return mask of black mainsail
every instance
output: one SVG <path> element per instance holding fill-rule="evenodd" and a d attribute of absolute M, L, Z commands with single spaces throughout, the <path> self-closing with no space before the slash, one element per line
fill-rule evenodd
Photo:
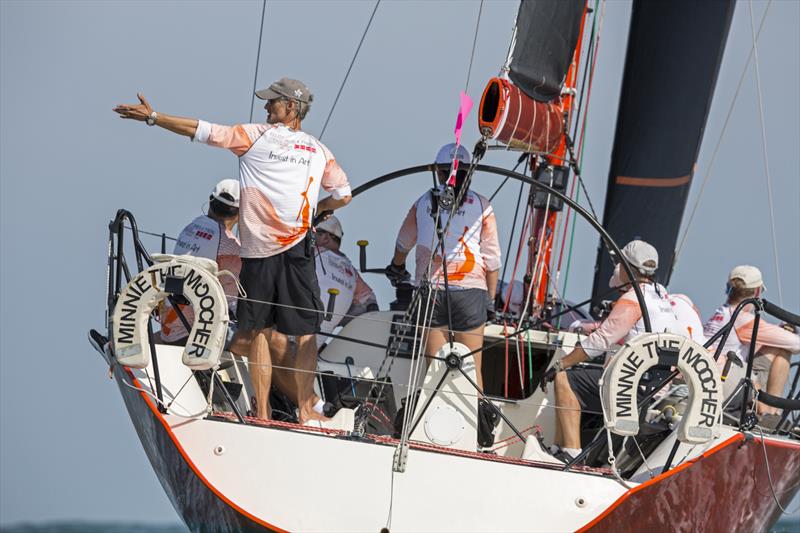
<path fill-rule="evenodd" d="M 660 262 L 656 279 L 667 284 L 672 272 L 676 242 L 720 67 L 735 6 L 734 0 L 634 0 L 626 58 L 605 204 L 603 225 L 620 246 L 635 238 L 646 240 L 658 249 Z M 601 242 L 597 258 L 593 289 L 593 298 L 606 291 L 613 267 Z"/>

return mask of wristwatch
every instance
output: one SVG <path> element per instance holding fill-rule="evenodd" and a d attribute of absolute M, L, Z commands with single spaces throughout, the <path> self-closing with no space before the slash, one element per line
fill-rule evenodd
<path fill-rule="evenodd" d="M 146 119 L 146 125 L 151 126 L 155 125 L 157 120 L 158 116 L 157 112 L 153 111 L 152 111 L 148 117 Z"/>
<path fill-rule="evenodd" d="M 560 372 L 564 370 L 562 360 L 560 359 L 553 364 L 553 370 L 554 368 L 556 372 Z"/>

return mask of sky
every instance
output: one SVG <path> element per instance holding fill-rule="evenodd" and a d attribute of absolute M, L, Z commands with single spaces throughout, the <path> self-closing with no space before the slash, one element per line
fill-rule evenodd
<path fill-rule="evenodd" d="M 57 519 L 134 520 L 159 523 L 178 520 L 146 459 L 115 384 L 109 380 L 103 362 L 85 340 L 88 329 L 103 328 L 107 224 L 119 207 L 133 211 L 142 229 L 174 235 L 200 212 L 215 182 L 237 174 L 236 158 L 225 151 L 198 145 L 160 129 L 117 118 L 110 109 L 118 103 L 131 103 L 143 91 L 156 111 L 230 124 L 249 120 L 261 10 L 261 1 L 147 2 L 1 1 L 0 9 L 0 524 Z M 800 311 L 800 32 L 800 2 L 774 0 L 758 44 L 780 279 L 775 271 L 754 68 L 749 69 L 724 135 L 722 127 L 752 42 L 747 2 L 737 5 L 703 141 L 688 207 L 696 202 L 704 176 L 709 177 L 669 289 L 690 295 L 706 318 L 723 299 L 726 274 L 737 263 L 761 266 L 770 299 L 779 300 L 778 278 L 785 308 Z M 460 90 L 464 90 L 479 2 L 385 2 L 380 6 L 323 139 L 356 186 L 392 170 L 430 162 L 441 144 L 451 141 Z M 257 84 L 261 88 L 284 75 L 304 80 L 317 96 L 303 129 L 318 135 L 372 10 L 373 2 L 270 2 L 267 6 Z M 629 21 L 630 2 L 607 2 L 589 118 L 583 175 L 594 206 L 603 207 Z M 410 204 L 429 186 L 429 175 L 401 179 L 359 197 L 339 215 L 345 231 L 343 250 L 356 260 L 356 240 L 369 239 L 369 266 L 382 266 L 389 261 L 397 228 Z M 498 72 L 505 59 L 517 2 L 489 1 L 484 4 L 468 93 L 477 101 L 486 81 Z M 580 301 L 590 294 L 597 237 L 584 223 L 578 227 L 567 298 Z M 505 187 L 494 201 L 501 236 L 509 232 L 517 187 Z M 369 276 L 383 307 L 393 298 L 387 281 Z M 490 152 L 484 163 L 513 167 L 514 154 Z M 500 181 L 485 176 L 472 185 L 488 197 Z M 464 129 L 469 146 L 478 139 L 477 127 Z M 752 4 L 758 22 L 767 4 L 758 0 Z M 720 149 L 709 174 L 710 155 L 721 138 Z M 262 121 L 265 113 L 257 103 L 253 120 Z M 158 241 L 145 236 L 145 243 L 156 250 Z"/>

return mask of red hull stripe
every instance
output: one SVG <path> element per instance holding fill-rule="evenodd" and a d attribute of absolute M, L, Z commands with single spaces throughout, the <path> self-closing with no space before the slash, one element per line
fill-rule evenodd
<path fill-rule="evenodd" d="M 193 463 L 172 431 L 169 425 L 158 410 L 151 399 L 143 391 L 139 393 L 150 409 L 153 415 L 160 421 L 176 448 L 183 458 L 186 463 L 194 473 L 212 492 L 229 506 L 256 523 L 269 529 L 283 533 L 288 533 L 288 531 L 266 522 L 243 509 L 230 500 L 220 491 L 209 482 L 197 467 Z M 128 368 L 124 368 L 137 388 L 142 388 L 140 383 Z"/>
<path fill-rule="evenodd" d="M 633 498 L 637 493 L 655 485 L 663 482 L 667 479 L 678 474 L 682 471 L 687 469 L 699 461 L 710 457 L 745 440 L 743 433 L 738 433 L 697 457 L 687 461 L 665 473 L 658 476 L 628 491 L 622 495 L 602 513 L 578 531 L 585 532 L 599 525 L 602 530 L 604 526 L 612 531 L 620 529 L 613 526 L 614 518 L 609 518 L 604 524 L 603 522 L 609 515 L 622 505 L 625 504 L 627 508 L 623 513 L 627 519 L 633 519 L 637 512 L 637 501 L 641 502 L 641 499 Z M 764 443 L 770 447 L 782 448 L 796 452 L 800 452 L 800 445 L 791 442 L 776 440 L 763 439 Z M 755 472 L 746 474 L 747 476 L 754 475 Z M 754 439 L 759 441 L 759 436 Z M 792 487 L 796 486 L 795 482 Z"/>
<path fill-rule="evenodd" d="M 669 477 L 670 477 L 687 468 L 700 459 L 710 456 L 728 446 L 743 439 L 742 433 L 737 434 L 697 457 L 687 461 L 663 474 L 659 475 L 648 481 L 628 491 L 622 495 L 610 506 L 602 513 L 577 532 L 581 533 L 587 531 L 602 520 L 627 499 L 634 494 Z"/>

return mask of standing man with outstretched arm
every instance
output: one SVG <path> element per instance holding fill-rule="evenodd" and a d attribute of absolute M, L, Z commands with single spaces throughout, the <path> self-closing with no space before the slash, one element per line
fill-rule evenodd
<path fill-rule="evenodd" d="M 242 269 L 240 279 L 247 296 L 238 306 L 239 334 L 230 348 L 236 353 L 237 342 L 250 342 L 249 356 L 258 416 L 270 417 L 269 397 L 272 375 L 269 341 L 273 327 L 282 333 L 296 336 L 298 344 L 295 377 L 301 422 L 322 417 L 314 411 L 313 381 L 316 359 L 315 333 L 319 327 L 322 309 L 312 250 L 311 228 L 314 215 L 344 206 L 352 199 L 347 177 L 330 152 L 318 139 L 300 129 L 313 98 L 306 85 L 300 81 L 284 78 L 255 93 L 258 98 L 266 101 L 267 123 L 223 126 L 195 119 L 177 117 L 154 111 L 143 95 L 138 95 L 140 104 L 120 105 L 113 109 L 123 118 L 142 121 L 190 138 L 194 141 L 228 149 L 238 156 L 240 176 L 240 222 Z M 332 195 L 318 202 L 320 186 Z"/>

